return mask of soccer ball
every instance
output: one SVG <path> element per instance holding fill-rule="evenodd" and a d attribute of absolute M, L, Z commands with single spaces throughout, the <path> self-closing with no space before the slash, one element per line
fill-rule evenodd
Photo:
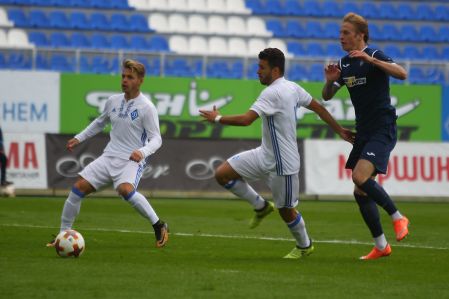
<path fill-rule="evenodd" d="M 67 230 L 60 232 L 57 236 L 55 240 L 55 246 L 56 252 L 59 256 L 64 257 L 78 257 L 84 252 L 85 246 L 85 242 L 83 236 L 78 232 L 74 230 Z"/>
<path fill-rule="evenodd" d="M 15 188 L 13 184 L 11 184 L 0 188 L 1 192 L 1 195 L 7 197 L 15 197 Z"/>

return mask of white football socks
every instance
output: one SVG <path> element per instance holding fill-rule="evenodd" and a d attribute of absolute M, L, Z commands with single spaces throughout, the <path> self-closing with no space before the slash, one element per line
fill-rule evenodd
<path fill-rule="evenodd" d="M 287 225 L 291 233 L 295 239 L 297 244 L 300 248 L 306 248 L 310 246 L 310 239 L 307 232 L 304 219 L 303 218 L 299 212 L 296 218 L 296 219 L 289 223 L 287 223 Z"/>
<path fill-rule="evenodd" d="M 132 196 L 128 199 L 127 200 L 135 210 L 139 212 L 142 216 L 146 218 L 150 221 L 152 225 L 156 223 L 159 219 L 159 218 L 154 210 L 150 204 L 144 196 L 140 193 L 136 191 Z"/>
<path fill-rule="evenodd" d="M 259 210 L 265 207 L 265 200 L 246 182 L 240 179 L 239 179 L 228 182 L 224 187 L 234 194 L 240 198 L 247 200 L 254 208 L 255 210 Z"/>
<path fill-rule="evenodd" d="M 393 221 L 398 220 L 404 217 L 402 215 L 399 211 L 396 211 L 396 212 L 390 215 Z"/>
<path fill-rule="evenodd" d="M 375 238 L 374 237 L 375 247 L 378 248 L 380 250 L 384 250 L 387 245 L 388 244 L 386 238 L 384 234 L 383 234 L 379 236 Z"/>
<path fill-rule="evenodd" d="M 65 231 L 63 230 L 71 229 L 77 215 L 79 214 L 81 202 L 83 198 L 84 197 L 81 197 L 77 194 L 72 191 L 71 191 L 68 196 L 68 197 L 65 202 L 62 213 L 61 218 L 60 232 Z"/>

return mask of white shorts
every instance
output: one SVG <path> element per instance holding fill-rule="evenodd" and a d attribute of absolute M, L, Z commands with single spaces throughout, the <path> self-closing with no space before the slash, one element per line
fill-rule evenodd
<path fill-rule="evenodd" d="M 129 183 L 133 185 L 136 190 L 144 169 L 144 164 L 120 158 L 105 156 L 102 155 L 86 166 L 79 174 L 79 175 L 85 179 L 97 190 L 112 182 L 115 190 L 121 183 Z"/>
<path fill-rule="evenodd" d="M 276 208 L 292 208 L 297 206 L 299 201 L 299 177 L 298 173 L 287 175 L 277 175 L 277 173 L 264 169 L 261 159 L 264 159 L 259 149 L 254 149 L 239 153 L 229 158 L 227 161 L 236 172 L 246 181 L 252 181 L 261 180 L 265 182 L 272 192 L 273 200 Z"/>

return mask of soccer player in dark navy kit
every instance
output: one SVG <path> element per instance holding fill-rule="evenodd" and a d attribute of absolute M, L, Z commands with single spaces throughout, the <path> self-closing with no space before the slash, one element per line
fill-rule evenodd
<path fill-rule="evenodd" d="M 326 66 L 325 71 L 326 83 L 322 91 L 323 100 L 330 100 L 343 85 L 347 87 L 355 110 L 356 120 L 356 135 L 353 147 L 346 164 L 346 168 L 352 169 L 352 179 L 355 185 L 354 195 L 362 216 L 374 239 L 375 247 L 366 255 L 360 259 L 377 259 L 391 254 L 391 248 L 386 239 L 382 229 L 377 205 L 381 206 L 392 218 L 397 241 L 404 239 L 408 233 L 409 220 L 399 212 L 389 195 L 375 180 L 375 176 L 379 173 L 385 174 L 387 169 L 390 154 L 396 143 L 396 109 L 391 105 L 389 90 L 389 76 L 403 80 L 407 77 L 406 71 L 380 50 L 370 48 L 367 44 L 369 38 L 368 23 L 363 17 L 353 13 L 348 13 L 343 19 L 340 31 L 340 40 L 342 48 L 349 53 L 336 64 L 330 64 Z"/>

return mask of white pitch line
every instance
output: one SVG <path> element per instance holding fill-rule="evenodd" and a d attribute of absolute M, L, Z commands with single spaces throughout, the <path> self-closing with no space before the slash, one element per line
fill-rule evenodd
<path fill-rule="evenodd" d="M 206 234 L 208 233 L 186 233 L 179 232 L 175 233 L 169 233 L 174 236 L 195 237 L 217 238 L 234 239 L 262 240 L 274 241 L 293 241 L 293 238 L 271 237 L 240 235 Z M 317 243 L 338 244 L 366 245 L 371 245 L 373 243 L 354 240 L 319 240 L 313 239 L 313 242 Z M 121 229 L 93 228 L 83 228 L 84 231 L 116 232 L 123 233 L 149 234 L 153 234 L 152 232 L 146 231 L 127 230 Z M 421 249 L 445 250 L 449 250 L 449 247 L 438 247 L 419 244 L 403 244 L 395 244 L 394 247 L 401 247 Z M 0 226 L 7 227 L 31 228 L 46 229 L 59 229 L 59 227 L 37 225 L 15 224 L 0 224 Z"/>

